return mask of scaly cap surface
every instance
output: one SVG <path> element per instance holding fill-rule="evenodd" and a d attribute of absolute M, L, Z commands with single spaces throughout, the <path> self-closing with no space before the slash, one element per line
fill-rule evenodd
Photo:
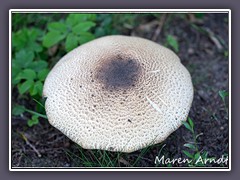
<path fill-rule="evenodd" d="M 162 142 L 165 138 L 178 128 L 187 117 L 193 98 L 193 88 L 190 75 L 177 56 L 170 50 L 152 41 L 141 38 L 116 35 L 114 36 L 108 36 L 94 40 L 79 47 L 70 52 L 66 55 L 56 64 L 47 77 L 44 85 L 43 94 L 47 98 L 45 106 L 47 115 L 50 123 L 79 145 L 87 149 L 99 149 L 112 151 L 131 152 L 145 147 L 154 144 Z"/>

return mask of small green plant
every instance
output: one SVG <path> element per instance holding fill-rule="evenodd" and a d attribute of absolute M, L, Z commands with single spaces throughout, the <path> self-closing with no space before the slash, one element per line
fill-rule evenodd
<path fill-rule="evenodd" d="M 117 31 L 115 27 L 114 29 L 114 19 L 112 15 L 113 14 L 109 14 L 105 13 L 107 14 L 98 14 L 96 20 L 96 21 L 98 25 L 97 27 L 96 25 L 95 31 L 94 33 L 96 37 L 99 37 L 109 35 L 119 34 L 118 29 Z"/>
<path fill-rule="evenodd" d="M 64 40 L 65 42 L 65 48 L 67 52 L 69 52 L 80 44 L 82 44 L 94 39 L 95 39 L 95 36 L 91 33 L 90 29 L 96 26 L 95 19 L 96 21 L 96 15 L 94 14 L 69 14 L 66 20 L 59 21 L 57 22 L 53 22 L 49 23 L 47 27 L 48 31 L 44 37 L 43 38 L 43 46 L 47 48 L 49 48 L 58 43 Z"/>
<path fill-rule="evenodd" d="M 219 92 L 219 96 L 220 96 L 224 104 L 225 110 L 227 113 L 228 115 L 228 108 L 226 102 L 226 97 L 230 96 L 229 95 L 229 93 L 228 92 L 224 90 L 220 90 Z"/>
<path fill-rule="evenodd" d="M 229 55 L 229 54 L 228 50 L 225 50 L 224 53 L 224 57 L 228 57 Z"/>
<path fill-rule="evenodd" d="M 204 162 L 204 160 L 208 159 L 210 161 L 216 159 L 215 157 L 208 157 L 208 152 L 204 151 L 200 151 L 198 147 L 198 140 L 197 140 L 200 135 L 202 135 L 201 133 L 197 135 L 196 134 L 194 130 L 194 124 L 191 118 L 188 118 L 188 121 L 183 122 L 183 124 L 187 130 L 188 129 L 192 134 L 193 140 L 193 142 L 188 143 L 184 144 L 184 148 L 185 147 L 188 149 L 182 151 L 189 159 L 190 157 L 191 163 L 189 164 L 188 165 L 192 167 L 198 166 L 196 167 L 202 167 L 207 165 Z M 228 113 L 228 109 L 226 103 L 226 97 L 230 95 L 229 94 L 228 92 L 224 90 L 220 90 L 219 92 L 219 96 L 220 96 L 223 102 L 227 113 Z M 229 155 L 225 155 L 226 157 Z"/>
<path fill-rule="evenodd" d="M 38 72 L 33 71 L 35 70 L 29 69 L 25 69 L 19 73 L 16 77 L 15 80 L 20 80 L 22 81 L 18 83 L 18 88 L 19 92 L 21 95 L 27 92 L 29 92 L 31 96 L 33 96 L 37 95 L 42 96 L 43 82 L 44 81 L 46 77 L 49 72 L 49 69 L 44 69 Z"/>
<path fill-rule="evenodd" d="M 41 44 L 41 39 L 43 35 L 43 31 L 39 29 L 35 28 L 28 28 L 24 27 L 17 31 L 12 33 L 12 52 L 13 50 L 12 57 L 13 57 L 12 62 L 12 85 L 17 88 L 19 94 L 18 99 L 24 98 L 26 97 L 22 95 L 29 95 L 36 99 L 41 99 L 42 94 L 43 82 L 49 71 L 47 62 L 42 59 L 44 59 L 44 55 L 43 51 L 44 49 Z M 16 116 L 21 115 L 28 110 L 23 106 L 15 105 L 12 110 L 12 114 Z M 38 116 L 34 115 L 27 121 L 27 125 L 31 126 L 38 123 Z"/>
<path fill-rule="evenodd" d="M 24 21 L 23 20 L 24 18 L 33 17 L 32 14 L 27 15 L 13 14 L 13 20 L 14 24 L 12 36 L 12 84 L 17 90 L 19 94 L 17 98 L 24 99 L 30 95 L 37 102 L 42 102 L 42 95 L 43 83 L 49 71 L 49 63 L 47 60 L 49 59 L 48 48 L 64 40 L 64 47 L 67 52 L 79 45 L 94 39 L 95 37 L 90 31 L 91 28 L 95 26 L 96 14 L 70 14 L 65 18 L 60 21 L 55 21 L 49 22 L 53 16 L 46 16 L 44 21 L 48 22 L 45 30 L 44 27 L 38 28 L 27 27 L 28 23 L 24 23 L 23 27 L 17 23 Z M 45 118 L 44 112 L 45 114 L 44 106 L 39 105 L 42 103 L 37 103 L 35 111 L 28 109 L 24 106 L 14 105 L 11 113 L 16 116 L 21 115 L 26 111 L 32 115 L 27 122 L 28 126 L 32 126 L 39 123 L 39 117 Z M 16 30 L 17 26 L 22 28 Z"/>
<path fill-rule="evenodd" d="M 15 116 L 23 115 L 24 112 L 27 112 L 33 115 L 32 116 L 31 118 L 27 120 L 27 125 L 30 127 L 39 123 L 39 117 L 47 119 L 47 116 L 43 114 L 41 114 L 37 112 L 30 110 L 21 105 L 15 105 L 12 110 L 12 114 Z M 44 105 L 43 105 L 39 102 L 35 100 L 38 104 L 44 108 Z"/>
<path fill-rule="evenodd" d="M 167 46 L 168 46 L 172 47 L 175 52 L 178 53 L 179 51 L 179 45 L 177 40 L 174 36 L 170 35 L 168 35 L 166 41 Z"/>
<path fill-rule="evenodd" d="M 38 29 L 34 28 L 28 28 L 30 29 L 23 28 L 16 32 L 13 32 L 12 39 L 12 49 L 13 53 L 12 58 L 13 56 L 12 65 L 12 84 L 15 85 L 19 83 L 21 79 L 17 78 L 22 71 L 26 69 L 31 69 L 37 72 L 47 68 L 48 64 L 46 61 L 42 60 L 42 56 L 41 52 L 43 51 L 41 44 L 42 31 Z"/>
<path fill-rule="evenodd" d="M 202 135 L 201 133 L 196 135 L 195 131 L 194 130 L 194 124 L 191 118 L 189 117 L 188 116 L 188 120 L 183 122 L 183 124 L 187 130 L 188 130 L 192 133 L 193 141 L 194 142 L 189 142 L 183 145 L 188 149 L 186 150 L 181 151 L 190 159 L 190 164 L 189 162 L 188 166 L 193 167 L 201 167 L 207 165 L 203 163 L 204 162 L 199 159 L 207 159 L 208 157 L 208 153 L 205 151 L 200 151 L 198 147 L 198 140 L 197 142 L 198 137 Z"/>

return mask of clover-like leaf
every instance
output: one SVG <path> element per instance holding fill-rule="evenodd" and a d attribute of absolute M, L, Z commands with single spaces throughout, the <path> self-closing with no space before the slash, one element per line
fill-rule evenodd
<path fill-rule="evenodd" d="M 19 73 L 15 79 L 16 80 L 20 80 L 24 79 L 29 80 L 34 80 L 36 77 L 36 72 L 31 69 L 24 69 L 23 71 Z"/>
<path fill-rule="evenodd" d="M 77 47 L 78 43 L 78 39 L 77 41 L 78 36 L 77 38 L 74 34 L 71 33 L 67 36 L 65 45 L 67 52 L 68 52 Z"/>
<path fill-rule="evenodd" d="M 38 72 L 42 70 L 47 68 L 48 67 L 48 63 L 47 62 L 42 60 L 37 60 L 39 61 L 35 61 L 31 63 L 28 67 L 36 72 Z"/>
<path fill-rule="evenodd" d="M 42 96 L 42 93 L 43 85 L 41 81 L 38 81 L 34 83 L 34 84 L 29 91 L 31 96 L 34 96 L 38 94 L 40 96 Z"/>
<path fill-rule="evenodd" d="M 61 33 L 58 31 L 51 31 L 49 32 L 44 36 L 43 41 L 43 46 L 48 48 L 56 44 L 65 38 L 65 35 Z"/>
<path fill-rule="evenodd" d="M 95 23 L 90 21 L 85 21 L 87 22 L 81 22 L 75 26 L 73 27 L 72 31 L 76 34 L 80 34 L 82 32 L 87 32 L 88 30 L 96 25 Z"/>
<path fill-rule="evenodd" d="M 40 118 L 36 115 L 33 115 L 31 119 L 29 119 L 27 123 L 29 127 L 33 127 L 31 126 L 35 125 L 39 123 L 39 119 L 37 118 Z"/>
<path fill-rule="evenodd" d="M 49 72 L 49 69 L 44 69 L 40 71 L 37 76 L 40 81 L 44 81 Z"/>
<path fill-rule="evenodd" d="M 88 14 L 80 13 L 82 14 L 76 13 L 72 13 L 74 14 L 70 14 L 67 18 L 66 22 L 69 26 L 73 27 L 81 22 L 88 21 L 86 20 L 95 21 L 96 17 L 96 15 L 94 14 Z"/>
<path fill-rule="evenodd" d="M 18 89 L 20 94 L 24 94 L 26 92 L 34 85 L 34 81 L 32 80 L 28 80 L 18 86 Z"/>
<path fill-rule="evenodd" d="M 13 107 L 12 112 L 13 115 L 17 116 L 25 112 L 25 107 L 20 105 L 17 105 Z"/>
<path fill-rule="evenodd" d="M 66 33 L 67 32 L 67 28 L 66 24 L 65 24 L 62 22 L 51 22 L 53 23 L 49 23 L 48 26 L 48 30 L 51 31 L 58 31 L 62 33 Z"/>
<path fill-rule="evenodd" d="M 14 61 L 16 62 L 14 62 L 17 66 L 22 68 L 26 68 L 30 65 L 34 58 L 34 53 L 31 51 L 27 51 L 23 49 L 23 50 L 20 51 L 16 53 L 16 55 Z"/>
<path fill-rule="evenodd" d="M 95 39 L 95 37 L 92 33 L 86 32 L 80 32 L 80 34 L 78 38 L 79 40 L 79 42 L 81 45 L 94 39 Z"/>

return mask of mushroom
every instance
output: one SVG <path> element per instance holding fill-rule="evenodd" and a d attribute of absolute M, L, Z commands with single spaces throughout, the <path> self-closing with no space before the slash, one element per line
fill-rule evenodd
<path fill-rule="evenodd" d="M 85 149 L 98 149 L 123 152 L 132 152 L 153 144 L 159 143 L 163 141 L 185 121 L 189 112 L 193 98 L 193 88 L 190 75 L 186 68 L 182 65 L 177 55 L 170 50 L 154 42 L 142 38 L 117 35 L 107 36 L 92 41 L 78 47 L 67 54 L 57 63 L 48 75 L 44 83 L 43 96 L 47 98 L 45 103 L 46 111 L 50 124 L 58 129 L 72 140 Z"/>

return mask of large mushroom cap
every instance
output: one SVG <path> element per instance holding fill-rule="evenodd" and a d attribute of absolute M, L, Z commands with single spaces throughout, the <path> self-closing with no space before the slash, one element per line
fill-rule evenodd
<path fill-rule="evenodd" d="M 43 93 L 47 98 L 45 106 L 47 115 L 50 123 L 66 135 L 72 140 L 84 148 L 89 149 L 100 149 L 114 151 L 131 152 L 162 141 L 182 124 L 182 121 L 186 120 L 193 98 L 193 89 L 190 74 L 182 64 L 177 56 L 170 50 L 156 43 L 142 38 L 122 36 L 108 36 L 94 40 L 79 47 L 70 52 L 61 59 L 50 72 L 45 82 Z"/>

